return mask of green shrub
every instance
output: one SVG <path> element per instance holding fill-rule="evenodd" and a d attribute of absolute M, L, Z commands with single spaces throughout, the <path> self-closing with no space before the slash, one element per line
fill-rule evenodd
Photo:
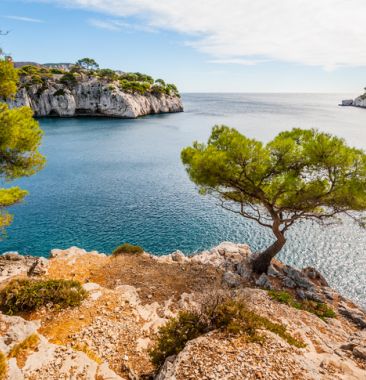
<path fill-rule="evenodd" d="M 0 380 L 4 380 L 7 379 L 8 376 L 7 375 L 8 369 L 6 357 L 0 350 Z"/>
<path fill-rule="evenodd" d="M 307 311 L 316 315 L 320 318 L 324 320 L 326 318 L 335 318 L 336 314 L 333 309 L 328 306 L 327 304 L 310 300 L 305 300 L 301 302 L 302 308 L 301 306 L 302 309 Z"/>
<path fill-rule="evenodd" d="M 18 69 L 19 76 L 20 75 L 22 76 L 27 75 L 31 75 L 38 74 L 39 72 L 39 67 L 32 65 L 25 65 Z"/>
<path fill-rule="evenodd" d="M 148 92 L 151 88 L 151 87 L 150 83 L 146 82 L 134 81 L 129 81 L 124 79 L 120 81 L 120 87 L 124 92 L 131 93 L 138 93 L 142 95 Z"/>
<path fill-rule="evenodd" d="M 157 342 L 154 348 L 149 352 L 152 363 L 157 367 L 160 367 L 168 356 L 179 354 L 178 353 L 183 350 L 187 342 L 198 337 L 206 332 L 206 325 L 200 320 L 200 316 L 194 313 L 186 311 L 183 311 L 175 318 L 170 319 L 166 324 L 159 329 L 159 334 Z"/>
<path fill-rule="evenodd" d="M 119 79 L 122 80 L 130 81 L 145 82 L 149 83 L 150 85 L 154 84 L 154 80 L 151 76 L 137 72 L 135 73 L 124 73 L 119 76 Z"/>
<path fill-rule="evenodd" d="M 52 68 L 48 71 L 52 74 L 64 74 L 65 72 L 65 71 L 60 69 L 54 68 Z"/>
<path fill-rule="evenodd" d="M 75 74 L 71 72 L 67 72 L 60 78 L 60 82 L 69 86 L 71 85 L 71 86 L 77 83 L 77 80 Z"/>
<path fill-rule="evenodd" d="M 80 305 L 82 300 L 86 298 L 87 294 L 78 281 L 66 280 L 36 280 L 20 279 L 18 280 L 12 280 L 0 293 L 0 307 L 5 313 L 10 315 L 22 312 L 26 312 L 36 310 L 43 306 L 50 304 L 57 309 L 72 306 L 76 306 Z"/>
<path fill-rule="evenodd" d="M 144 249 L 142 247 L 134 245 L 128 243 L 124 243 L 116 248 L 112 253 L 112 255 L 116 256 L 116 255 L 129 253 L 136 254 L 143 253 L 144 251 Z"/>
<path fill-rule="evenodd" d="M 272 322 L 268 319 L 257 314 L 249 309 L 245 303 L 241 300 L 218 300 L 212 299 L 205 305 L 201 306 L 201 309 L 197 311 L 184 311 L 179 313 L 177 317 L 170 320 L 163 326 L 159 329 L 156 344 L 149 352 L 152 363 L 158 368 L 164 364 L 165 359 L 169 356 L 178 354 L 185 346 L 188 341 L 196 338 L 210 331 L 219 329 L 228 333 L 236 335 L 240 334 L 245 335 L 250 342 L 263 343 L 266 338 L 257 331 L 264 329 L 275 333 L 291 345 L 299 348 L 306 347 L 303 341 L 295 338 L 288 333 L 284 325 Z"/>
<path fill-rule="evenodd" d="M 316 315 L 320 318 L 324 320 L 326 318 L 335 318 L 336 314 L 333 309 L 330 308 L 327 304 L 310 300 L 297 300 L 293 295 L 288 292 L 284 291 L 270 290 L 268 293 L 271 298 L 287 305 L 295 308 L 300 310 L 304 310 Z"/>
<path fill-rule="evenodd" d="M 64 96 L 65 94 L 65 93 L 64 89 L 58 89 L 57 91 L 53 93 L 53 96 Z"/>
<path fill-rule="evenodd" d="M 113 81 L 118 79 L 118 75 L 114 70 L 108 69 L 101 69 L 97 71 L 98 76 L 102 78 L 106 79 L 110 81 Z"/>
<path fill-rule="evenodd" d="M 36 74 L 33 74 L 31 77 L 31 83 L 34 84 L 43 84 L 43 81 L 40 75 Z"/>

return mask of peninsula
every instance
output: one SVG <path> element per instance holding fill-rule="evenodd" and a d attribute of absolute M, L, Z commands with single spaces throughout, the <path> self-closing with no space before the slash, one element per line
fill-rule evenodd
<path fill-rule="evenodd" d="M 136 118 L 143 115 L 174 112 L 183 112 L 183 106 L 177 87 L 173 84 L 168 84 L 162 79 L 154 80 L 151 76 L 139 73 L 129 73 L 107 69 L 100 69 L 93 59 L 81 59 L 75 65 L 67 64 L 51 64 L 41 65 L 33 63 L 15 63 L 20 80 L 15 98 L 7 101 L 10 107 L 28 106 L 32 109 L 36 117 L 59 117 L 96 116 L 123 118 Z"/>

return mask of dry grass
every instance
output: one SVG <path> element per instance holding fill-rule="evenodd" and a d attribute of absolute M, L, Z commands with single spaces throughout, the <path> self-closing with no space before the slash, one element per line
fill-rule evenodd
<path fill-rule="evenodd" d="M 74 350 L 83 352 L 92 360 L 99 364 L 103 364 L 103 360 L 93 351 L 89 348 L 87 344 L 83 343 L 78 343 L 72 347 Z"/>
<path fill-rule="evenodd" d="M 11 350 L 8 355 L 8 358 L 16 358 L 17 363 L 20 368 L 24 367 L 25 364 L 27 359 L 28 355 L 36 350 L 38 346 L 40 340 L 38 335 L 37 334 L 33 334 L 29 336 L 28 336 L 25 340 L 18 344 L 14 346 Z"/>
<path fill-rule="evenodd" d="M 220 287 L 222 274 L 216 268 L 196 263 L 183 264 L 177 263 L 167 264 L 161 263 L 154 259 L 146 255 L 120 255 L 116 257 L 112 257 L 98 270 L 91 274 L 90 281 L 98 283 L 103 286 L 112 289 L 119 285 L 125 284 L 133 286 L 139 289 L 139 295 L 143 303 L 146 302 L 150 303 L 154 301 L 162 302 L 172 297 L 175 299 L 179 298 L 182 293 L 203 292 L 207 289 L 212 289 L 216 287 Z"/>
<path fill-rule="evenodd" d="M 8 369 L 6 357 L 0 350 L 0 380 L 4 380 L 7 379 L 7 373 Z"/>

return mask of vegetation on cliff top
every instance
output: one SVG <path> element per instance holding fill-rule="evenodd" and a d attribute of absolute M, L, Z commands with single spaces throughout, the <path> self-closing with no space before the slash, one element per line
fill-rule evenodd
<path fill-rule="evenodd" d="M 161 79 L 154 80 L 151 76 L 137 72 L 132 73 L 116 71 L 108 68 L 100 69 L 98 64 L 92 58 L 84 58 L 77 61 L 75 65 L 71 66 L 70 71 L 54 68 L 49 68 L 44 66 L 26 65 L 18 69 L 22 87 L 27 88 L 31 85 L 37 84 L 42 86 L 39 88 L 46 88 L 49 81 L 52 80 L 71 88 L 80 80 L 84 77 L 89 78 L 97 78 L 101 80 L 115 84 L 121 91 L 133 94 L 137 93 L 142 95 L 150 93 L 156 95 L 163 94 L 175 96 L 180 96 L 177 87 L 173 84 L 166 83 Z"/>
<path fill-rule="evenodd" d="M 337 221 L 336 216 L 342 214 L 354 219 L 359 225 L 364 226 L 365 217 L 362 212 L 366 210 L 366 155 L 364 151 L 347 146 L 343 139 L 313 129 L 309 130 L 295 129 L 278 134 L 273 140 L 266 144 L 243 135 L 236 130 L 225 126 L 215 126 L 207 144 L 195 142 L 193 146 L 183 149 L 181 156 L 191 180 L 199 186 L 201 193 L 207 193 L 215 197 L 223 208 L 256 222 L 272 231 L 276 241 L 253 260 L 253 269 L 258 273 L 266 272 L 272 260 L 286 243 L 286 234 L 291 226 L 305 219 L 325 225 Z"/>

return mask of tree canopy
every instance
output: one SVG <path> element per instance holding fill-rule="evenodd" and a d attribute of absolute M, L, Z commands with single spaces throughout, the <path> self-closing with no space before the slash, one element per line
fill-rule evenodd
<path fill-rule="evenodd" d="M 6 103 L 0 102 L 0 178 L 4 183 L 25 176 L 30 176 L 42 168 L 44 164 L 45 160 L 38 150 L 41 140 L 42 132 L 38 124 L 33 118 L 33 114 L 30 108 L 24 107 L 10 109 Z M 0 229 L 3 229 L 10 224 L 12 220 L 12 216 L 7 212 L 6 208 L 22 201 L 28 192 L 17 187 L 0 188 Z M 0 59 L 0 98 L 5 99 L 12 97 L 16 93 L 17 76 L 17 72 L 14 68 L 12 63 Z"/>
<path fill-rule="evenodd" d="M 249 138 L 226 126 L 215 126 L 207 144 L 195 142 L 193 146 L 183 149 L 181 156 L 183 162 L 192 181 L 199 186 L 201 192 L 210 194 L 219 200 L 222 207 L 271 229 L 275 237 L 275 242 L 263 252 L 257 255 L 253 263 L 254 270 L 259 273 L 266 272 L 272 259 L 282 248 L 286 241 L 286 232 L 294 223 L 307 219 L 326 224 L 340 214 L 345 214 L 363 226 L 364 222 L 362 211 L 366 210 L 366 154 L 361 150 L 347 146 L 343 139 L 313 129 L 309 130 L 295 129 L 278 134 L 273 140 L 266 144 Z"/>
<path fill-rule="evenodd" d="M 99 68 L 99 66 L 98 64 L 94 59 L 90 58 L 82 58 L 77 61 L 76 64 L 77 65 L 85 69 L 90 70 L 95 70 Z"/>

